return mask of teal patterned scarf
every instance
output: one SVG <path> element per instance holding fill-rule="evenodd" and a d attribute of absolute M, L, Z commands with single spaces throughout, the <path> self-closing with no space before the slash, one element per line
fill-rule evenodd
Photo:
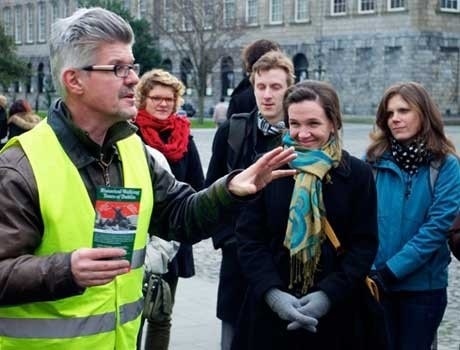
<path fill-rule="evenodd" d="M 290 288 L 300 284 L 302 294 L 306 292 L 313 284 L 313 279 L 320 256 L 321 244 L 325 237 L 323 226 L 323 220 L 325 216 L 325 211 L 322 194 L 322 180 L 332 167 L 337 167 L 341 158 L 341 147 L 333 136 L 321 149 L 306 149 L 297 144 L 287 133 L 283 138 L 283 144 L 288 147 L 294 146 L 298 157 L 290 163 L 291 167 L 298 170 L 295 180 L 295 185 L 291 200 L 286 234 L 284 244 L 290 251 L 291 261 Z"/>

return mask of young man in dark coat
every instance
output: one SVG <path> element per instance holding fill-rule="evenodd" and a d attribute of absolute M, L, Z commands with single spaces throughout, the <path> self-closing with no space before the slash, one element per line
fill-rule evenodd
<path fill-rule="evenodd" d="M 229 148 L 229 131 L 232 120 L 227 121 L 217 130 L 213 144 L 213 152 L 208 169 L 205 185 L 211 184 L 214 180 L 236 168 L 245 168 L 250 165 L 262 154 L 281 144 L 281 134 L 284 129 L 282 100 L 285 90 L 294 83 L 293 66 L 291 60 L 279 51 L 271 51 L 262 56 L 253 66 L 250 80 L 253 85 L 257 106 L 252 112 L 245 115 L 246 125 L 246 135 L 240 148 L 236 150 Z M 217 306 L 217 317 L 222 320 L 222 331 L 221 348 L 226 350 L 230 348 L 233 337 L 233 332 L 246 289 L 246 284 L 241 272 L 236 253 L 236 242 L 232 223 L 226 221 L 213 236 L 213 242 L 216 249 L 222 248 L 222 259 L 219 284 Z"/>

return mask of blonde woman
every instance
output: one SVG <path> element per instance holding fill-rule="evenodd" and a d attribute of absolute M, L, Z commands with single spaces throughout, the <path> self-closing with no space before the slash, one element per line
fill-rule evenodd
<path fill-rule="evenodd" d="M 177 115 L 176 112 L 182 103 L 182 96 L 185 90 L 184 85 L 175 77 L 166 71 L 158 69 L 154 69 L 144 74 L 141 78 L 136 88 L 136 103 L 139 110 L 134 122 L 139 128 L 139 134 L 145 143 L 161 152 L 166 158 L 173 173 L 177 180 L 190 184 L 196 190 L 203 189 L 204 177 L 201 162 L 197 149 L 190 131 L 190 123 L 188 119 Z M 192 246 L 187 244 L 181 244 L 178 253 L 168 266 L 168 273 L 162 276 L 170 285 L 173 300 L 179 277 L 187 278 L 195 275 Z M 148 322 L 147 334 L 145 344 L 145 349 L 151 349 L 160 350 L 168 348 L 171 324 L 171 320 L 160 322 Z"/>

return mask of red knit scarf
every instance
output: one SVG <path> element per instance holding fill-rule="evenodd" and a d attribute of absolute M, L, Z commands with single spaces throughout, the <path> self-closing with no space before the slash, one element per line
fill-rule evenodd
<path fill-rule="evenodd" d="M 176 162 L 183 158 L 188 149 L 190 130 L 190 123 L 188 119 L 174 114 L 170 115 L 167 119 L 162 120 L 155 117 L 150 114 L 144 109 L 138 111 L 138 113 L 135 119 L 135 123 L 139 128 L 140 132 L 145 143 L 161 152 L 169 161 Z M 168 133 L 170 134 L 166 143 L 160 137 L 159 133 Z"/>

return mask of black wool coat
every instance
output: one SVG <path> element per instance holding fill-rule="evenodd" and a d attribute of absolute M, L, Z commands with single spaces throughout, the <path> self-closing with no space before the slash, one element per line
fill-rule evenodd
<path fill-rule="evenodd" d="M 237 86 L 232 93 L 230 100 L 229 105 L 227 112 L 227 118 L 230 118 L 233 114 L 242 113 L 249 113 L 257 107 L 256 102 L 252 84 L 250 82 L 248 77 L 244 77 Z"/>
<path fill-rule="evenodd" d="M 168 159 L 167 160 L 173 174 L 177 180 L 184 182 L 190 185 L 194 190 L 198 191 L 204 188 L 204 175 L 200 158 L 197 148 L 192 135 L 189 135 L 189 142 L 187 151 L 179 161 L 173 162 Z M 168 281 L 168 277 L 174 278 L 178 276 L 183 278 L 192 277 L 195 273 L 193 253 L 192 244 L 181 243 L 178 253 L 168 265 L 168 271 L 165 277 Z M 167 134 L 160 134 L 160 136 L 165 143 L 169 135 Z M 142 138 L 142 134 L 138 133 L 141 138 Z"/>
<path fill-rule="evenodd" d="M 213 242 L 215 249 L 222 249 L 222 257 L 219 280 L 217 303 L 217 317 L 224 321 L 235 325 L 238 315 L 239 310 L 242 304 L 247 284 L 243 276 L 237 259 L 236 248 L 236 240 L 234 232 L 234 221 L 237 213 L 231 213 L 228 220 L 223 220 L 221 224 L 212 237 Z M 242 146 L 241 157 L 238 157 L 238 163 L 232 168 L 245 168 L 252 164 L 257 157 L 280 144 L 280 136 L 265 136 L 258 130 L 256 120 L 257 108 L 250 115 L 248 121 L 249 133 Z M 235 158 L 234 154 L 229 148 L 228 142 L 229 126 L 229 121 L 226 121 L 223 125 L 218 128 L 214 137 L 212 149 L 212 153 L 204 185 L 208 186 L 221 177 L 229 173 L 229 169 L 227 163 L 228 156 Z"/>
<path fill-rule="evenodd" d="M 188 151 L 181 160 L 174 162 L 168 161 L 172 171 L 177 180 L 187 183 L 193 187 L 197 191 L 198 191 L 204 188 L 204 175 L 200 158 L 197 148 L 192 136 L 190 134 L 189 139 Z M 192 245 L 181 243 L 179 250 L 174 259 L 168 264 L 168 274 L 173 276 L 186 277 L 192 277 L 195 273 Z"/>
<path fill-rule="evenodd" d="M 318 331 L 315 335 L 305 330 L 286 331 L 287 322 L 282 320 L 269 308 L 264 299 L 265 292 L 274 287 L 289 292 L 289 250 L 283 246 L 284 241 L 291 197 L 294 187 L 294 179 L 290 177 L 276 180 L 265 189 L 260 197 L 241 211 L 236 224 L 236 233 L 238 241 L 238 255 L 241 266 L 249 285 L 239 318 L 233 350 L 251 349 L 306 349 L 310 350 L 321 349 L 361 349 L 380 348 L 375 346 L 369 347 L 367 336 L 363 326 L 367 319 L 362 314 L 362 303 L 366 290 L 363 282 L 371 267 L 378 248 L 377 226 L 376 193 L 373 175 L 368 165 L 343 151 L 342 163 L 337 167 L 329 172 L 330 178 L 323 179 L 323 198 L 328 219 L 345 251 L 339 256 L 328 239 L 324 239 L 321 248 L 321 255 L 315 276 L 315 282 L 309 293 L 316 290 L 322 290 L 332 303 L 328 313 L 319 320 Z"/>

